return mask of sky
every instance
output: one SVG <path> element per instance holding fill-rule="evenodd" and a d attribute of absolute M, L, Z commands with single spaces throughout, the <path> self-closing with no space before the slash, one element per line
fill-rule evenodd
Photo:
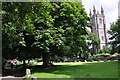
<path fill-rule="evenodd" d="M 95 7 L 97 11 L 98 9 L 99 13 L 101 10 L 101 6 L 103 6 L 104 11 L 105 15 L 106 29 L 109 30 L 110 28 L 110 23 L 115 22 L 118 18 L 118 4 L 119 0 L 82 0 L 82 4 L 83 4 L 86 10 L 88 15 L 89 15 L 90 8 L 92 12 L 93 10 L 93 4 Z"/>

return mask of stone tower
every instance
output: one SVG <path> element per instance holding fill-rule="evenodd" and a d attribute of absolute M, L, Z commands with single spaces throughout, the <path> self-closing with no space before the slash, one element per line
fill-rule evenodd
<path fill-rule="evenodd" d="M 107 46 L 107 39 L 106 32 L 105 19 L 104 11 L 102 5 L 101 7 L 101 11 L 99 12 L 100 11 L 96 11 L 95 6 L 93 6 L 93 14 L 92 14 L 90 9 L 90 14 L 89 15 L 91 19 L 92 23 L 92 25 L 91 32 L 95 34 L 96 34 L 96 35 L 100 40 L 100 48 L 97 48 L 94 44 L 92 47 L 92 51 L 94 54 L 98 53 L 98 50 L 104 48 L 102 47 Z"/>

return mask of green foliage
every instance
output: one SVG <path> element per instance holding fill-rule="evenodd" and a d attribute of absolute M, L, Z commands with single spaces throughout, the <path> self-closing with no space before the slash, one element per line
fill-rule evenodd
<path fill-rule="evenodd" d="M 111 56 L 120 56 L 120 53 L 115 53 Z"/>
<path fill-rule="evenodd" d="M 100 42 L 100 40 L 95 34 L 90 32 L 90 31 L 87 30 L 87 32 L 88 36 L 87 34 L 88 45 L 92 45 L 92 44 L 96 45 L 97 48 L 101 47 L 99 46 Z M 91 39 L 91 43 L 90 41 Z"/>
<path fill-rule="evenodd" d="M 104 48 L 99 51 L 101 53 L 111 53 L 112 48 L 107 46 L 104 46 L 106 47 L 102 47 Z"/>
<path fill-rule="evenodd" d="M 112 47 L 112 53 L 118 52 L 119 54 L 120 52 L 120 19 L 116 20 L 118 21 L 112 23 L 109 31 L 107 32 L 112 36 L 108 39 L 112 40 L 110 43 Z"/>
<path fill-rule="evenodd" d="M 90 32 L 88 33 L 86 29 L 87 21 L 89 21 L 89 17 L 87 15 L 83 6 L 81 2 L 49 2 L 33 3 L 35 2 L 28 3 L 24 3 L 16 2 L 18 3 L 11 2 L 9 3 L 2 3 L 3 12 L 3 25 L 2 29 L 3 35 L 3 53 L 4 51 L 3 57 L 7 57 L 4 55 L 8 54 L 10 55 L 9 51 L 7 52 L 6 53 L 6 49 L 9 50 L 13 50 L 17 56 L 15 57 L 22 57 L 17 55 L 18 54 L 24 56 L 26 59 L 32 57 L 37 54 L 37 55 L 40 53 L 44 53 L 55 54 L 61 56 L 61 55 L 72 56 L 76 56 L 80 53 L 87 50 L 88 43 L 85 41 L 89 38 L 86 37 L 90 37 L 89 40 L 94 40 L 94 43 L 98 45 L 98 39 L 96 39 L 95 35 L 91 34 Z"/>
<path fill-rule="evenodd" d="M 100 53 L 102 54 L 97 54 L 94 56 L 99 57 L 108 57 L 112 55 L 108 53 Z"/>

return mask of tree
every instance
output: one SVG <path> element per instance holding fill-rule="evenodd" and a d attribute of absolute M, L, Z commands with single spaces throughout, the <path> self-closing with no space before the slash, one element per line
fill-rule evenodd
<path fill-rule="evenodd" d="M 87 37 L 87 42 L 88 48 L 92 46 L 92 47 L 95 46 L 97 47 L 95 48 L 99 48 L 100 46 L 99 47 L 100 43 L 100 39 L 93 33 L 92 33 L 88 30 L 87 29 L 87 34 L 89 34 L 85 37 Z M 92 54 L 93 55 L 94 54 L 92 51 Z M 88 49 L 90 50 L 92 49 Z M 91 51 L 88 51 L 90 52 L 91 52 Z"/>
<path fill-rule="evenodd" d="M 3 25 L 2 29 L 3 35 L 2 34 L 3 38 L 3 48 L 2 46 L 3 50 L 3 57 L 8 59 L 12 59 L 18 57 L 22 58 L 23 62 L 24 60 L 24 66 L 25 64 L 25 59 L 29 58 L 24 56 L 28 55 L 26 54 L 30 52 L 29 48 L 31 48 L 31 45 L 34 40 L 32 39 L 35 39 L 31 37 L 33 37 L 33 31 L 35 27 L 33 26 L 32 17 L 33 17 L 32 12 L 32 8 L 28 6 L 30 6 L 33 4 L 31 3 L 27 3 L 29 4 L 23 3 L 16 3 L 10 2 L 12 3 L 2 3 L 3 13 Z"/>
<path fill-rule="evenodd" d="M 16 3 L 10 2 L 12 3 L 3 3 L 3 49 L 3 53 L 4 51 L 3 57 L 6 57 L 6 55 L 12 55 L 11 54 L 12 52 L 6 52 L 6 50 L 8 50 L 13 51 L 13 54 L 17 54 L 12 58 L 18 57 L 23 59 L 21 60 L 24 60 L 24 64 L 25 64 L 25 60 L 31 58 L 42 55 L 43 59 L 43 66 L 47 67 L 48 65 L 49 67 L 50 60 L 50 56 L 53 55 L 63 56 L 65 55 L 76 56 L 80 54 L 80 52 L 87 50 L 87 44 L 86 40 L 87 40 L 86 36 L 88 35 L 86 28 L 87 21 L 89 21 L 90 20 L 86 13 L 84 8 L 81 2 L 47 2 L 33 3 L 35 2 L 27 3 L 19 3 L 21 2 Z M 8 56 L 8 60 L 10 57 Z"/>
<path fill-rule="evenodd" d="M 109 39 L 111 40 L 110 44 L 112 45 L 112 53 L 118 52 L 119 54 L 120 52 L 120 19 L 117 19 L 117 21 L 112 23 L 109 31 L 108 32 L 111 36 Z"/>
<path fill-rule="evenodd" d="M 37 47 L 43 51 L 43 65 L 47 66 L 49 62 L 49 56 L 47 55 L 53 54 L 62 55 L 63 53 L 65 54 L 67 53 L 65 49 L 67 48 L 64 48 L 69 46 L 70 47 L 66 49 L 71 49 L 71 52 L 68 54 L 78 55 L 82 49 L 83 51 L 86 45 L 86 41 L 85 36 L 87 34 L 85 28 L 86 24 L 89 19 L 83 7 L 81 2 L 73 2 L 75 3 L 69 2 L 65 2 L 59 3 L 61 2 L 56 2 L 49 5 L 52 6 L 48 9 L 50 9 L 49 15 L 53 21 L 53 22 L 52 26 L 50 26 L 46 25 L 46 28 L 43 30 L 38 30 L 35 32 L 39 35 L 36 36 L 36 41 L 33 45 Z M 38 22 L 39 24 L 41 23 L 39 22 Z M 40 19 L 41 21 L 41 18 Z"/>

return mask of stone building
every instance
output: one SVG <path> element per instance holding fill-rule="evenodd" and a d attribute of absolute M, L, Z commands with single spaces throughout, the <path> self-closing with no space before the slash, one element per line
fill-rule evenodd
<path fill-rule="evenodd" d="M 104 10 L 102 6 L 101 7 L 101 11 L 99 12 L 100 11 L 96 11 L 95 6 L 93 6 L 93 14 L 91 10 L 90 11 L 89 15 L 92 22 L 92 26 L 91 31 L 92 33 L 96 34 L 96 35 L 100 40 L 100 47 L 98 48 L 94 45 L 92 45 L 92 53 L 96 54 L 97 52 L 98 54 L 99 49 L 101 49 L 106 46 L 107 46 L 107 41 L 106 28 L 105 19 Z"/>

